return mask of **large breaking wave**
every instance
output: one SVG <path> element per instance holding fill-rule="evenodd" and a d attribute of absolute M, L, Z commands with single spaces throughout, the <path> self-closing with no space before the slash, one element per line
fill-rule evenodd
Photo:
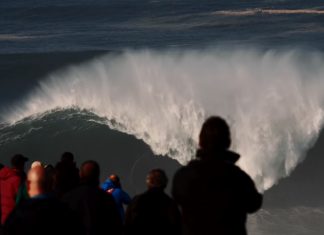
<path fill-rule="evenodd" d="M 92 112 L 105 120 L 105 123 L 114 129 L 131 134 L 145 141 L 155 153 L 169 156 L 176 159 L 181 163 L 185 163 L 194 157 L 198 134 L 203 120 L 209 115 L 217 114 L 226 118 L 232 126 L 233 138 L 233 148 L 243 155 L 238 164 L 253 177 L 260 190 L 268 189 L 282 177 L 287 176 L 304 157 L 307 150 L 315 141 L 323 124 L 324 110 L 323 102 L 324 60 L 320 54 L 291 51 L 282 52 L 274 51 L 240 50 L 224 50 L 212 49 L 201 51 L 160 52 L 156 51 L 130 51 L 117 55 L 109 55 L 98 58 L 88 63 L 67 68 L 53 74 L 39 84 L 37 88 L 19 104 L 6 111 L 3 117 L 7 122 L 12 124 L 26 117 L 36 116 L 52 110 L 75 108 Z"/>

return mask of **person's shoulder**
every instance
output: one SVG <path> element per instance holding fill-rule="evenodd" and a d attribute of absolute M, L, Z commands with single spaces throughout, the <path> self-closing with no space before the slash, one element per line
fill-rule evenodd
<path fill-rule="evenodd" d="M 138 194 L 133 197 L 131 201 L 131 204 L 137 204 L 139 201 L 146 200 L 147 195 L 148 197 L 147 192 L 143 192 L 145 193 Z"/>
<path fill-rule="evenodd" d="M 119 195 L 123 194 L 124 191 L 120 188 L 114 188 L 113 190 L 113 194 Z"/>
<path fill-rule="evenodd" d="M 67 210 L 67 206 L 61 201 L 55 197 L 53 196 L 43 196 L 45 197 L 35 198 L 30 198 L 21 202 L 18 207 L 17 206 L 18 211 L 32 211 L 36 212 L 45 211 L 52 211 L 50 212 L 57 211 L 62 211 Z"/>
<path fill-rule="evenodd" d="M 193 159 L 195 160 L 192 160 L 187 164 L 188 165 L 182 168 L 188 168 L 186 169 L 190 168 L 189 169 L 194 167 L 199 166 L 203 164 L 203 161 L 202 161 L 198 159 Z"/>
<path fill-rule="evenodd" d="M 235 173 L 236 174 L 237 174 L 242 177 L 248 177 L 250 178 L 248 174 L 238 166 L 234 164 L 228 163 L 226 164 L 227 168 L 231 169 L 231 171 Z"/>
<path fill-rule="evenodd" d="M 3 167 L 0 171 L 0 179 L 5 180 L 11 178 L 19 177 L 17 173 L 17 172 L 10 168 L 5 166 L 6 167 Z"/>
<path fill-rule="evenodd" d="M 193 170 L 201 166 L 202 164 L 200 160 L 192 160 L 186 165 L 181 167 L 177 170 L 176 174 L 184 174 Z"/>
<path fill-rule="evenodd" d="M 96 188 L 96 193 L 99 197 L 99 199 L 105 202 L 110 203 L 115 202 L 113 196 L 109 193 L 106 192 L 100 188 Z"/>
<path fill-rule="evenodd" d="M 248 173 L 247 173 L 238 166 L 233 164 L 227 164 L 227 170 L 231 176 L 232 177 L 238 182 L 240 182 L 245 185 L 248 184 L 254 184 L 253 180 L 252 179 Z"/>
<path fill-rule="evenodd" d="M 196 171 L 198 171 L 202 168 L 203 168 L 205 164 L 204 163 L 203 161 L 195 159 L 196 160 L 192 160 L 185 166 L 183 166 L 177 170 L 174 177 L 178 178 L 183 176 L 186 177 L 190 175 L 196 174 Z"/>
<path fill-rule="evenodd" d="M 80 199 L 84 197 L 84 195 L 90 194 L 89 193 L 89 187 L 85 185 L 79 185 L 65 193 L 62 198 L 63 201 L 75 201 Z"/>
<path fill-rule="evenodd" d="M 164 192 L 163 191 L 162 196 L 164 199 L 165 200 L 170 204 L 171 204 L 175 203 L 174 199 L 166 193 Z"/>
<path fill-rule="evenodd" d="M 103 190 L 107 190 L 113 188 L 114 188 L 114 186 L 111 180 L 110 179 L 106 179 L 101 185 L 101 187 Z"/>

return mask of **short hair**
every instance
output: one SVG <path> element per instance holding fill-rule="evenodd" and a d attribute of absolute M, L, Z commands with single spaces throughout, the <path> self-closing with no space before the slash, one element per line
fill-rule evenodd
<path fill-rule="evenodd" d="M 212 150 L 226 150 L 230 147 L 231 143 L 231 140 L 230 129 L 226 121 L 222 118 L 218 116 L 211 116 L 203 123 L 201 131 L 199 137 L 199 144 L 200 148 L 207 151 Z"/>
<path fill-rule="evenodd" d="M 96 161 L 90 160 L 83 162 L 80 168 L 80 180 L 85 183 L 99 185 L 100 172 L 100 168 L 99 164 Z"/>
<path fill-rule="evenodd" d="M 23 155 L 21 154 L 15 154 L 11 159 L 11 165 L 14 167 L 20 167 L 24 166 L 24 165 L 29 159 Z"/>
<path fill-rule="evenodd" d="M 64 162 L 71 162 L 71 164 L 74 160 L 74 155 L 70 152 L 64 152 L 61 157 L 61 161 Z"/>
<path fill-rule="evenodd" d="M 111 174 L 109 177 L 109 178 L 113 183 L 116 187 L 121 187 L 121 184 L 119 176 L 115 174 Z"/>
<path fill-rule="evenodd" d="M 150 189 L 154 188 L 161 189 L 165 189 L 168 183 L 168 179 L 166 173 L 161 169 L 152 169 L 148 174 L 146 180 L 147 187 Z"/>

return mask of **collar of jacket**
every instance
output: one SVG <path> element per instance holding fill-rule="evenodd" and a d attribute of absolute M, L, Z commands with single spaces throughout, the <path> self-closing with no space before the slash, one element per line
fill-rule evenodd
<path fill-rule="evenodd" d="M 204 160 L 220 160 L 234 164 L 239 160 L 240 156 L 239 154 L 228 150 L 206 151 L 202 149 L 198 149 L 196 153 L 196 157 L 199 159 Z"/>

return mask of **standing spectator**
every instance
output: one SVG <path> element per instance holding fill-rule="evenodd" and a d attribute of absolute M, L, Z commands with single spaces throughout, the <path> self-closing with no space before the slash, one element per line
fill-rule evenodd
<path fill-rule="evenodd" d="M 67 203 L 74 212 L 79 215 L 82 222 L 84 231 L 85 231 L 86 235 L 95 235 L 108 234 L 113 235 L 122 233 L 122 223 L 115 203 L 113 197 L 102 190 L 99 187 L 100 169 L 98 163 L 94 161 L 85 161 L 80 168 L 80 185 L 64 195 L 62 200 Z"/>
<path fill-rule="evenodd" d="M 182 208 L 185 235 L 243 235 L 247 234 L 245 225 L 246 223 L 247 213 L 252 213 L 256 211 L 261 207 L 262 201 L 262 195 L 258 193 L 252 180 L 245 172 L 234 164 L 241 157 L 237 154 L 228 150 L 231 143 L 230 130 L 225 120 L 219 117 L 211 117 L 204 122 L 199 138 L 199 144 L 200 148 L 197 152 L 197 160 L 193 160 L 186 166 L 180 169 L 176 174 L 174 178 L 172 192 L 175 199 Z"/>
<path fill-rule="evenodd" d="M 50 180 L 46 171 L 42 165 L 37 165 L 29 170 L 27 180 L 29 199 L 24 201 L 14 209 L 12 213 L 9 216 L 5 224 L 4 229 L 6 235 L 53 235 L 64 234 L 69 235 L 73 234 L 77 235 L 81 235 L 81 228 L 76 216 L 71 212 L 67 206 L 54 197 L 48 189 L 49 189 Z"/>
<path fill-rule="evenodd" d="M 129 195 L 123 190 L 121 184 L 120 179 L 117 175 L 113 174 L 108 177 L 108 179 L 102 184 L 101 188 L 108 193 L 112 195 L 116 203 L 117 207 L 118 210 L 122 220 L 124 223 L 125 218 L 125 214 L 123 205 L 127 205 L 130 203 L 131 199 Z"/>
<path fill-rule="evenodd" d="M 11 162 L 11 168 L 7 167 L 3 167 L 0 171 L 1 197 L 0 195 L 1 201 L 1 224 L 4 224 L 8 216 L 16 205 L 16 201 L 19 189 L 22 184 L 25 184 L 26 176 L 25 171 L 24 173 L 25 164 L 29 159 L 20 154 L 17 154 L 12 157 Z"/>
<path fill-rule="evenodd" d="M 45 172 L 46 172 L 49 183 L 48 184 L 48 191 L 52 192 L 52 194 L 55 194 L 54 190 L 54 186 L 55 172 L 55 168 L 50 164 L 46 164 L 48 165 L 44 165 Z"/>
<path fill-rule="evenodd" d="M 134 198 L 128 207 L 126 213 L 126 219 L 125 223 L 127 235 L 131 234 L 152 235 L 150 234 L 159 235 L 172 235 L 181 234 L 181 216 L 178 208 L 176 204 L 164 191 L 167 185 L 168 180 L 164 171 L 160 169 L 153 169 L 148 173 L 146 181 L 147 187 L 147 191 L 135 197 Z"/>
<path fill-rule="evenodd" d="M 16 205 L 18 205 L 23 201 L 29 198 L 27 190 L 26 183 L 21 183 L 23 184 L 20 184 L 17 195 L 16 200 Z M 38 166 L 42 166 L 43 164 L 39 161 L 34 161 L 31 165 L 31 169 L 36 167 Z"/>
<path fill-rule="evenodd" d="M 54 189 L 59 198 L 63 196 L 63 195 L 71 190 L 79 184 L 79 171 L 74 160 L 74 156 L 72 153 L 68 152 L 64 152 L 61 157 L 61 161 L 56 164 L 55 168 L 54 185 Z"/>

